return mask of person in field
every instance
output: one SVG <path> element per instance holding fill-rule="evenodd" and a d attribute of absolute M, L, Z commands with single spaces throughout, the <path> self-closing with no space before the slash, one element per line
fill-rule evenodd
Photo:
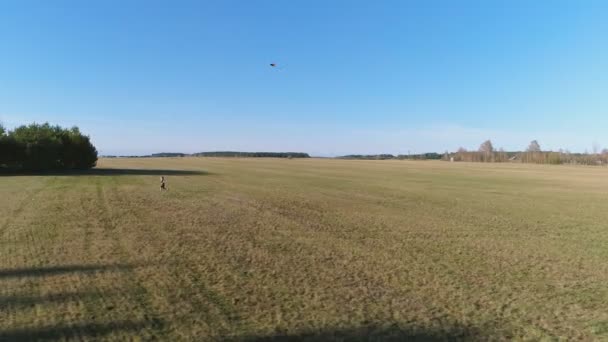
<path fill-rule="evenodd" d="M 166 191 L 167 189 L 166 185 L 165 178 L 166 177 L 162 176 L 160 178 L 160 191 Z"/>

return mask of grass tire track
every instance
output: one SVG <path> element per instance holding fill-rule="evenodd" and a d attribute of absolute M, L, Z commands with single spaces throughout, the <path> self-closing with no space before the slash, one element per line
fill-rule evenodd
<path fill-rule="evenodd" d="M 152 331 L 146 329 L 154 338 L 167 339 L 169 334 L 166 325 L 158 316 L 149 298 L 151 293 L 142 285 L 133 269 L 128 269 L 125 273 L 134 290 L 131 290 L 131 294 L 144 314 L 144 320 L 148 322 Z M 96 181 L 96 196 L 101 208 L 103 217 L 101 219 L 104 230 L 108 231 L 112 237 L 115 245 L 123 259 L 128 260 L 130 255 L 127 249 L 122 245 L 121 241 L 116 233 L 116 226 L 113 222 L 110 209 L 109 200 L 104 192 L 99 177 Z"/>
<path fill-rule="evenodd" d="M 15 218 L 21 214 L 36 196 L 49 187 L 55 183 L 57 177 L 55 177 L 50 180 L 47 180 L 43 185 L 38 188 L 31 191 L 19 204 L 12 212 L 10 215 L 7 215 L 7 219 L 5 221 L 0 227 L 0 235 L 14 222 Z"/>
<path fill-rule="evenodd" d="M 174 282 L 176 285 L 188 287 L 189 284 L 197 289 L 197 293 L 201 295 L 203 299 L 196 296 L 192 296 L 187 298 L 188 303 L 198 312 L 203 314 L 210 323 L 214 318 L 211 309 L 214 308 L 224 317 L 226 323 L 230 325 L 232 329 L 227 329 L 219 324 L 215 327 L 222 338 L 230 334 L 236 336 L 249 330 L 249 326 L 246 320 L 244 320 L 226 298 L 210 288 L 202 278 L 198 269 L 190 262 L 183 260 L 175 261 L 178 267 L 171 267 L 172 270 L 181 270 L 186 272 L 171 272 L 174 278 Z M 145 222 L 151 218 L 138 211 L 132 211 L 129 213 L 142 222 Z M 155 239 L 159 239 L 159 235 L 153 230 L 148 230 L 147 237 L 154 233 Z M 239 271 L 235 273 L 241 274 Z"/>

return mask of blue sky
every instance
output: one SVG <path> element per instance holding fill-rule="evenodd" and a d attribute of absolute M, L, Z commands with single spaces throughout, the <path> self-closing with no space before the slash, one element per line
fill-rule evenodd
<path fill-rule="evenodd" d="M 608 147 L 608 1 L 148 1 L 4 1 L 0 2 L 0 121 L 6 126 L 45 121 L 66 126 L 76 125 L 91 137 L 101 154 L 140 154 L 164 151 L 187 152 L 220 150 L 267 151 L 302 151 L 324 156 L 352 153 L 398 153 L 455 150 L 460 146 L 475 150 L 484 139 L 492 139 L 495 146 L 511 150 L 525 148 L 529 141 L 536 138 L 544 149 L 590 150 L 594 142 Z"/>

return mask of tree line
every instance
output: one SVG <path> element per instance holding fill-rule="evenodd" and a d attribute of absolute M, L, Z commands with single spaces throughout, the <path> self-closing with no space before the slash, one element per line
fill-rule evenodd
<path fill-rule="evenodd" d="M 52 126 L 48 124 L 49 123 L 24 125 L 8 131 L 4 126 L 0 125 L 0 170 L 17 171 L 35 171 L 54 170 L 87 169 L 94 167 L 97 161 L 97 151 L 90 141 L 89 137 L 82 134 L 77 126 L 67 129 L 58 126 Z"/>
<path fill-rule="evenodd" d="M 220 151 L 216 152 L 201 152 L 192 154 L 192 156 L 203 157 L 259 157 L 282 158 L 310 158 L 309 154 L 300 152 L 246 152 L 224 151 Z"/>
<path fill-rule="evenodd" d="M 477 150 L 469 151 L 462 147 L 455 152 L 446 152 L 442 154 L 432 152 L 430 153 L 399 155 L 387 154 L 365 155 L 354 154 L 337 157 L 339 159 L 370 160 L 389 160 L 393 159 L 400 160 L 406 159 L 413 160 L 435 160 L 477 162 L 513 162 L 547 164 L 570 164 L 599 165 L 608 164 L 608 149 L 601 150 L 597 144 L 594 144 L 592 153 L 573 153 L 567 150 L 551 151 L 542 151 L 540 144 L 537 140 L 531 141 L 525 151 L 506 151 L 502 148 L 496 149 L 491 140 L 486 140 L 481 144 Z"/>
<path fill-rule="evenodd" d="M 226 157 L 261 158 L 265 157 L 276 158 L 311 158 L 307 153 L 295 152 L 247 152 L 225 151 L 218 151 L 216 152 L 202 152 L 190 154 L 184 153 L 164 152 L 147 155 L 129 155 L 125 156 L 105 155 L 101 157 L 106 158 L 150 158 L 173 157 Z"/>
<path fill-rule="evenodd" d="M 97 160 L 97 150 L 92 144 L 89 137 L 82 134 L 77 126 L 67 129 L 47 123 L 24 125 L 9 131 L 0 124 L 0 170 L 23 171 L 85 169 L 95 167 Z M 538 141 L 532 140 L 525 151 L 508 152 L 502 149 L 495 149 L 491 140 L 485 140 L 476 151 L 469 151 L 461 147 L 456 152 L 411 154 L 405 155 L 380 154 L 374 155 L 346 155 L 337 158 L 345 159 L 384 160 L 393 159 L 465 161 L 470 162 L 514 162 L 548 164 L 584 164 L 589 165 L 608 164 L 608 149 L 601 150 L 596 143 L 593 147 L 593 153 L 572 153 L 566 150 L 552 151 L 543 151 Z M 216 152 L 202 152 L 191 154 L 163 152 L 141 157 L 182 157 L 187 156 L 210 157 L 236 157 L 311 158 L 307 153 L 297 152 L 252 152 L 218 151 Z"/>
<path fill-rule="evenodd" d="M 443 158 L 442 154 L 433 152 L 429 153 L 415 154 L 401 155 L 386 154 L 368 155 L 347 155 L 336 157 L 339 159 L 344 159 L 367 160 L 388 160 L 393 159 L 402 160 L 406 159 L 415 160 L 439 160 Z"/>
<path fill-rule="evenodd" d="M 550 151 L 542 151 L 540 144 L 537 140 L 531 141 L 525 151 L 506 152 L 501 148 L 496 150 L 490 140 L 486 140 L 480 146 L 477 151 L 468 151 L 462 147 L 456 152 L 450 153 L 446 152 L 443 156 L 442 160 L 476 162 L 515 162 L 545 164 L 572 164 L 597 165 L 608 164 L 608 149 L 601 150 L 595 143 L 593 147 L 593 153 L 572 153 L 568 150 Z"/>

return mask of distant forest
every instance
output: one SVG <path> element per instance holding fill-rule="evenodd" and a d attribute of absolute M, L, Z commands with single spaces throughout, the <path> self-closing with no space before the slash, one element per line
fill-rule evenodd
<path fill-rule="evenodd" d="M 443 158 L 443 154 L 442 154 L 432 152 L 430 153 L 403 155 L 382 154 L 372 155 L 348 155 L 337 157 L 339 159 L 347 159 L 370 160 L 382 160 L 397 159 L 402 160 L 406 159 L 413 160 L 439 160 Z"/>
<path fill-rule="evenodd" d="M 282 158 L 311 158 L 307 153 L 295 152 L 244 152 L 222 151 L 219 152 L 203 152 L 192 154 L 193 156 L 206 157 L 259 157 Z"/>
<path fill-rule="evenodd" d="M 150 155 L 136 156 L 120 156 L 118 157 L 139 158 L 146 158 L 169 157 L 186 157 L 190 156 L 195 157 L 231 157 L 254 158 L 311 158 L 307 153 L 297 152 L 248 152 L 226 151 L 219 151 L 217 152 L 202 152 L 190 154 L 166 152 L 156 153 Z M 115 158 L 119 156 L 108 155 L 102 157 L 109 158 Z"/>

